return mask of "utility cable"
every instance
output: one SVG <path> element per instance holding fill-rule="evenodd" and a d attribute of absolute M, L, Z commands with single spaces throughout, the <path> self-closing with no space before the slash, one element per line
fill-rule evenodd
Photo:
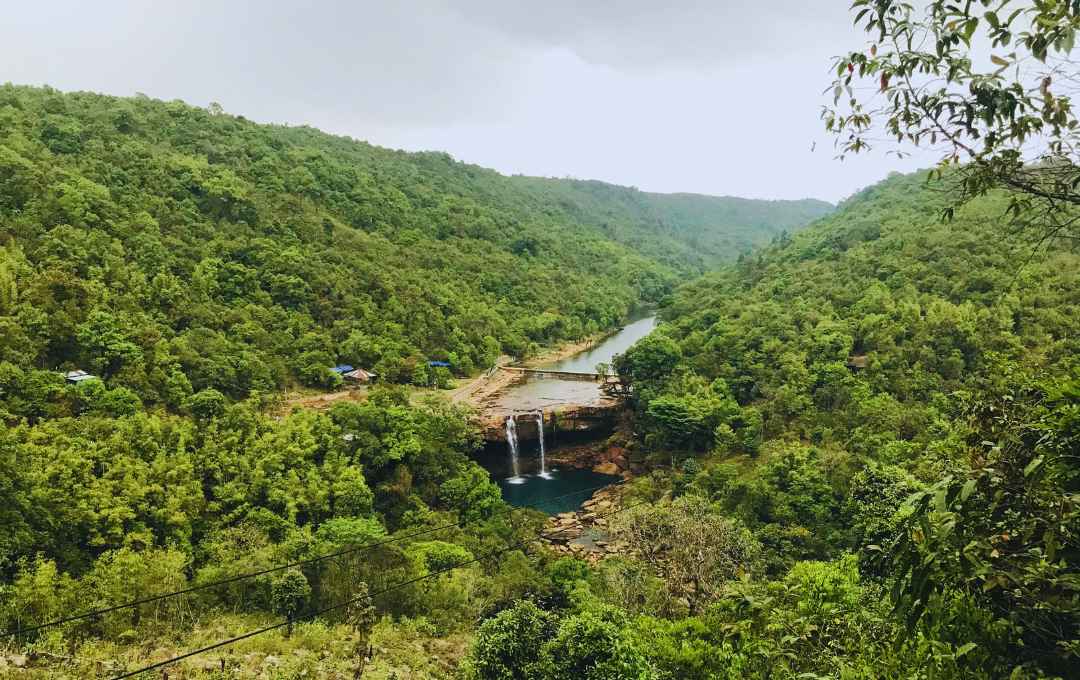
<path fill-rule="evenodd" d="M 293 568 L 305 566 L 359 552 L 365 552 L 375 548 L 448 529 L 465 526 L 480 520 L 461 520 L 457 522 L 431 527 L 404 535 L 358 546 L 355 546 L 338 551 L 231 577 L 178 590 L 138 599 L 42 623 L 29 627 L 11 629 L 3 633 L 0 637 L 21 636 L 39 630 L 55 626 L 98 617 L 109 613 L 163 600 Z M 601 485 L 578 490 L 546 499 L 552 501 L 612 486 L 619 486 L 625 482 L 621 481 L 614 484 Z M 491 514 L 488 519 L 510 514 L 521 508 L 511 508 Z"/>
<path fill-rule="evenodd" d="M 496 557 L 534 542 L 557 535 L 569 530 L 572 527 L 565 527 L 549 534 L 542 532 L 529 539 L 524 539 L 512 545 L 491 552 L 486 555 L 469 560 L 417 577 L 393 585 L 378 591 L 329 606 L 308 614 L 299 620 L 306 620 L 351 605 L 365 598 L 371 599 L 415 583 L 447 573 L 456 569 Z M 283 628 L 298 620 L 288 619 L 281 622 L 248 632 L 238 636 L 217 642 L 147 666 L 115 676 L 110 680 L 123 680 L 153 670 L 165 667 L 186 659 L 239 642 L 264 633 Z M 643 501 L 602 514 L 595 515 L 598 518 L 605 518 L 644 504 Z"/>

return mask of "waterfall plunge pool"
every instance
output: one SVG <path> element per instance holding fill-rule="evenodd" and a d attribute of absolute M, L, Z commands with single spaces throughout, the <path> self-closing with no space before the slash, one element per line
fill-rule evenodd
<path fill-rule="evenodd" d="M 503 478 L 498 480 L 505 501 L 514 507 L 530 507 L 552 515 L 576 510 L 594 493 L 597 487 L 615 483 L 621 479 L 619 476 L 596 473 L 588 469 L 562 468 L 548 472 L 548 478 L 533 476 L 524 477 L 524 483 L 512 484 Z"/>
<path fill-rule="evenodd" d="M 541 477 L 538 441 L 522 441 L 516 478 L 504 444 L 488 446 L 477 456 L 477 460 L 491 475 L 501 489 L 503 499 L 512 506 L 534 508 L 550 515 L 577 510 L 592 494 L 596 488 L 621 481 L 621 476 L 597 473 L 589 469 L 548 463 L 545 477 Z"/>

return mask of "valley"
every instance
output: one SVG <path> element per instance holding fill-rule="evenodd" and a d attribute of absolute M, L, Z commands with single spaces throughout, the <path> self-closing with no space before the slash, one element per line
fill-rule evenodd
<path fill-rule="evenodd" d="M 903 3 L 857 1 L 853 10 L 873 46 L 838 59 L 823 118 L 841 156 L 866 152 L 875 120 L 901 145 L 947 145 L 934 168 L 886 175 L 837 203 L 664 193 L 598 181 L 501 173 L 436 152 L 399 151 L 305 126 L 262 124 L 212 105 L 0 84 L 0 678 L 75 678 L 582 680 L 767 679 L 1066 680 L 1080 668 L 1080 245 L 1080 167 L 1072 159 L 1076 122 L 1057 75 L 1024 84 L 1011 54 L 987 56 L 1001 70 L 979 75 L 966 53 L 986 43 L 1031 52 L 1031 64 L 1071 53 L 1080 10 L 1046 2 L 1012 13 L 935 3 L 925 18 Z M 708 128 L 724 145 L 656 143 L 722 111 L 680 96 L 665 131 L 620 135 L 610 163 L 683 177 L 676 159 L 735 182 L 760 177 L 754 196 L 797 196 L 820 179 L 807 171 L 793 185 L 777 186 L 806 155 L 770 146 L 780 121 L 755 111 L 753 125 Z M 625 100 L 628 117 L 659 89 L 686 82 L 664 77 Z M 634 79 L 600 49 L 585 68 Z M 551 35 L 545 56 L 583 57 Z M 1025 156 L 1038 136 L 1051 137 L 1050 156 Z M 426 126 L 400 112 L 393 119 L 413 135 Z M 452 136 L 476 120 L 430 128 Z M 938 51 L 921 52 L 912 30 Z"/>

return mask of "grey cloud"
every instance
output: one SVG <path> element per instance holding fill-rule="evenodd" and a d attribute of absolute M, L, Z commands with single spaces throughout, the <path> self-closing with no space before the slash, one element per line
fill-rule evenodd
<path fill-rule="evenodd" d="M 628 70 L 661 70 L 674 67 L 716 68 L 740 60 L 767 58 L 799 49 L 807 41 L 820 41 L 850 33 L 846 15 L 847 3 L 810 2 L 795 0 L 754 1 L 676 0 L 661 2 L 650 0 L 610 0 L 602 2 L 583 2 L 572 0 L 548 0 L 540 3 L 527 0 L 446 0 L 448 5 L 473 22 L 486 25 L 534 44 L 568 48 L 588 62 Z"/>
<path fill-rule="evenodd" d="M 0 29 L 0 55 L 12 62 L 3 76 L 21 82 L 46 82 L 62 87 L 90 87 L 112 91 L 124 87 L 165 98 L 182 97 L 199 104 L 218 99 L 229 109 L 265 119 L 303 121 L 310 112 L 352 117 L 354 121 L 432 124 L 462 118 L 499 118 L 513 95 L 515 62 L 521 57 L 500 33 L 474 26 L 436 1 L 358 3 L 341 0 L 312 4 L 275 2 L 215 2 L 203 0 L 183 3 L 108 2 L 54 2 L 46 9 L 16 11 Z"/>
<path fill-rule="evenodd" d="M 433 0 L 287 2 L 283 0 L 148 2 L 141 0 L 54 0 L 10 4 L 0 25 L 0 79 L 128 95 L 136 92 L 203 105 L 213 101 L 257 121 L 308 124 L 395 148 L 446 150 L 461 159 L 513 173 L 595 178 L 657 190 L 788 198 L 808 196 L 837 199 L 884 176 L 897 162 L 879 155 L 841 164 L 834 160 L 818 117 L 830 56 L 861 43 L 850 24 L 847 0 L 814 1 L 620 0 L 599 1 Z"/>

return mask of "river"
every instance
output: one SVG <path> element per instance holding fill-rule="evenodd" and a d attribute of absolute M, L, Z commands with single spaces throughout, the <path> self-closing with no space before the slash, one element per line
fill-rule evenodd
<path fill-rule="evenodd" d="M 618 481 L 618 476 L 601 474 L 588 469 L 557 467 L 550 469 L 545 477 L 539 474 L 539 441 L 521 441 L 518 477 L 513 477 L 506 443 L 488 445 L 479 461 L 499 484 L 504 499 L 512 505 L 532 507 L 551 514 L 574 510 L 591 495 L 591 490 Z M 498 412 L 513 413 L 519 411 L 546 410 L 562 404 L 588 405 L 600 402 L 605 398 L 598 382 L 551 378 L 532 377 L 504 391 L 488 408 Z M 594 372 L 598 363 L 608 363 L 654 329 L 657 323 L 656 317 L 652 316 L 633 321 L 587 350 L 560 360 L 541 364 L 535 367 L 566 372 Z M 549 433 L 547 440 L 551 452 L 559 450 Z"/>
<path fill-rule="evenodd" d="M 489 407 L 491 411 L 510 413 L 517 411 L 544 410 L 563 404 L 587 405 L 596 403 L 604 397 L 599 382 L 532 377 L 506 390 Z M 611 363 L 616 355 L 623 353 L 636 342 L 651 332 L 657 325 L 656 316 L 650 316 L 632 322 L 587 350 L 560 360 L 541 364 L 534 367 L 559 371 L 593 373 L 599 363 Z"/>
<path fill-rule="evenodd" d="M 620 330 L 606 338 L 593 347 L 577 354 L 557 361 L 542 364 L 536 367 L 566 372 L 581 372 L 586 373 L 595 372 L 596 366 L 601 363 L 611 363 L 616 355 L 622 354 L 636 342 L 650 333 L 657 326 L 657 319 L 654 315 L 631 322 Z"/>

